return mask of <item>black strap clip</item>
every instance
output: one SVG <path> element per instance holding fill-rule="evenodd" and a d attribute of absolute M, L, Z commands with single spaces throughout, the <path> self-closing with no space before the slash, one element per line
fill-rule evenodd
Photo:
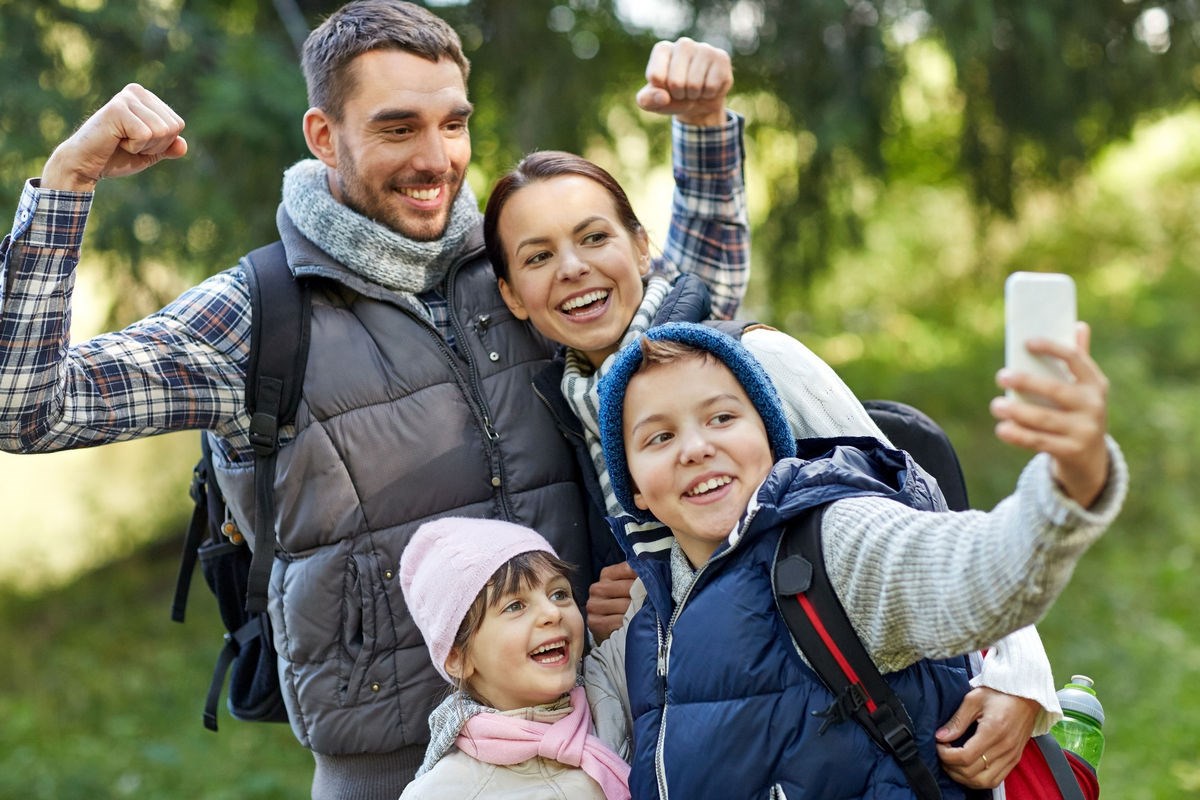
<path fill-rule="evenodd" d="M 866 696 L 860 684 L 849 684 L 843 692 L 836 696 L 833 702 L 824 710 L 812 712 L 813 716 L 824 719 L 818 731 L 818 735 L 824 735 L 830 726 L 841 723 L 854 717 L 864 706 L 866 702 Z"/>

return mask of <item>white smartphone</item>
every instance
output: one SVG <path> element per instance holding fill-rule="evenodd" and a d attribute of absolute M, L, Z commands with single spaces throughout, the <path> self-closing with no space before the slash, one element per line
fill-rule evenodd
<path fill-rule="evenodd" d="M 1026 342 L 1032 338 L 1045 338 L 1070 346 L 1075 343 L 1076 310 L 1075 284 L 1071 276 L 1059 273 L 1039 273 L 1019 271 L 1011 274 L 1005 283 L 1005 312 L 1006 326 L 1005 363 L 1007 368 L 1026 373 L 1070 380 L 1071 376 L 1064 363 L 1056 358 L 1032 355 L 1027 351 Z M 1038 398 L 1025 396 L 1010 389 L 1007 396 L 1039 403 Z"/>

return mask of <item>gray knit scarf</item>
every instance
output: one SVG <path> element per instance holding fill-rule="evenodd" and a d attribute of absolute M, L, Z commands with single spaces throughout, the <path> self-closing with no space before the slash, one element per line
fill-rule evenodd
<path fill-rule="evenodd" d="M 334 199 L 329 189 L 326 166 L 317 159 L 306 159 L 296 163 L 285 172 L 283 180 L 283 203 L 288 214 L 300 232 L 332 257 L 352 271 L 372 282 L 404 294 L 415 295 L 437 286 L 444 277 L 481 219 L 477 201 L 469 185 L 464 182 L 452 208 L 447 227 L 442 237 L 432 241 L 414 241 L 358 213 Z"/>
<path fill-rule="evenodd" d="M 583 354 L 573 349 L 567 349 L 566 364 L 561 384 L 563 394 L 582 424 L 587 445 L 604 497 L 608 516 L 618 516 L 627 512 L 619 506 L 613 491 L 599 436 L 599 403 L 597 385 L 612 361 L 611 355 L 596 369 Z M 618 350 L 634 340 L 649 327 L 671 289 L 671 282 L 660 275 L 651 275 L 647 281 L 642 301 L 623 337 Z"/>

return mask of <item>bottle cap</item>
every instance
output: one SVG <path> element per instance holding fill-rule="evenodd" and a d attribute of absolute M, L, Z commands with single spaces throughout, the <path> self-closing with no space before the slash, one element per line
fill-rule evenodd
<path fill-rule="evenodd" d="M 1101 704 L 1093 688 L 1094 684 L 1091 678 L 1085 675 L 1073 675 L 1070 682 L 1057 692 L 1057 696 L 1064 711 L 1073 711 L 1087 716 L 1093 719 L 1102 727 L 1104 720 L 1104 712 Z"/>

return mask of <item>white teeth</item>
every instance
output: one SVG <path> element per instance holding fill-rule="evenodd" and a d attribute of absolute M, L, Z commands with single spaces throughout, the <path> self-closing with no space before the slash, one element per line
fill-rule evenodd
<path fill-rule="evenodd" d="M 699 484 L 687 492 L 688 496 L 697 496 L 711 491 L 732 482 L 732 478 L 728 476 L 721 476 L 712 478 Z"/>
<path fill-rule="evenodd" d="M 569 312 L 573 310 L 604 299 L 608 296 L 608 292 L 603 290 L 596 290 L 569 300 L 560 305 L 560 311 Z"/>
<path fill-rule="evenodd" d="M 435 199 L 440 195 L 441 187 L 437 187 L 432 189 L 417 189 L 405 188 L 401 189 L 402 193 L 415 199 L 426 201 Z"/>
<path fill-rule="evenodd" d="M 535 656 L 551 650 L 565 649 L 566 645 L 565 641 L 558 641 L 560 642 L 550 643 L 543 645 L 531 652 L 531 655 Z"/>

